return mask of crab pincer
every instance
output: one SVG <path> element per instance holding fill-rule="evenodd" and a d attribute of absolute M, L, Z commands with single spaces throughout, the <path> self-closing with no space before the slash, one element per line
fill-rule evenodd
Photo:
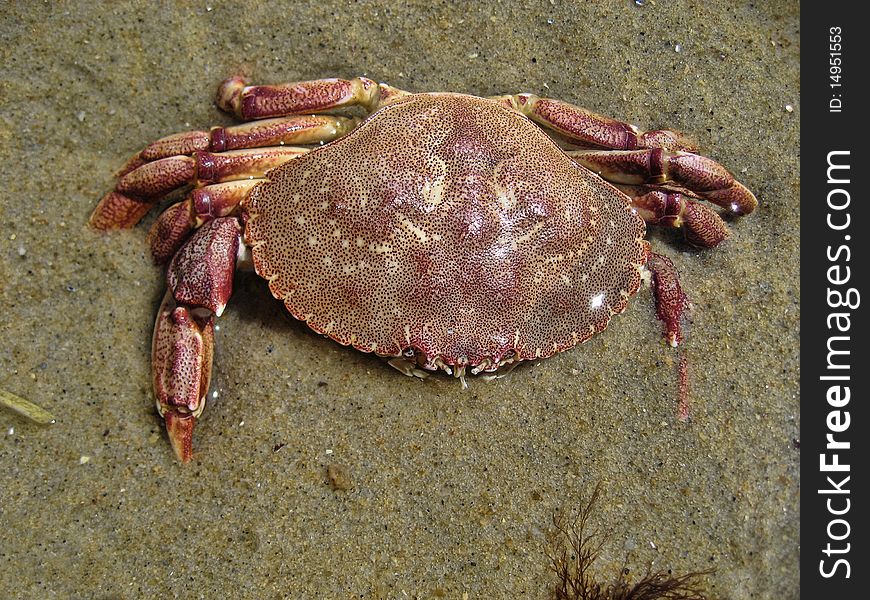
<path fill-rule="evenodd" d="M 169 438 L 179 459 L 186 463 L 192 454 L 192 432 L 197 419 L 205 407 L 210 380 L 214 342 L 214 318 L 222 313 L 231 294 L 236 256 L 239 248 L 240 226 L 236 218 L 221 218 L 212 220 L 197 230 L 174 257 L 167 270 L 168 289 L 157 315 L 152 344 L 152 376 L 158 412 L 164 417 Z"/>
<path fill-rule="evenodd" d="M 197 419 L 205 407 L 211 373 L 213 349 L 213 318 L 197 316 L 188 307 L 176 305 L 171 293 L 167 292 L 156 319 L 152 347 L 152 381 L 158 413 L 164 418 L 169 439 L 178 458 L 183 462 L 188 462 L 192 456 L 192 434 Z"/>

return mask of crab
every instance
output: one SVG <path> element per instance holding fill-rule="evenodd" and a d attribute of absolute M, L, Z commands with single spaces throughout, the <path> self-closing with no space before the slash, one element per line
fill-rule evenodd
<path fill-rule="evenodd" d="M 456 93 L 411 93 L 362 77 L 254 87 L 239 75 L 221 83 L 215 103 L 246 123 L 170 135 L 148 145 L 120 170 L 115 188 L 101 199 L 89 221 L 98 230 L 133 227 L 159 200 L 181 188 L 194 188 L 157 218 L 148 237 L 153 257 L 166 267 L 167 291 L 158 311 L 152 341 L 152 378 L 156 404 L 177 457 L 184 463 L 192 458 L 192 431 L 206 404 L 212 364 L 214 319 L 222 314 L 231 294 L 236 265 L 251 265 L 293 316 L 338 343 L 381 356 L 408 376 L 440 370 L 463 379 L 470 374 L 499 375 L 521 362 L 549 357 L 601 333 L 651 272 L 657 312 L 671 346 L 682 341 L 681 320 L 688 303 L 671 260 L 652 252 L 645 236 L 647 223 L 682 229 L 691 245 L 718 246 L 730 233 L 719 213 L 700 201 L 712 202 L 728 215 L 745 215 L 756 209 L 756 197 L 720 164 L 701 155 L 683 136 L 668 129 L 646 131 L 559 100 L 526 93 L 485 98 Z"/>

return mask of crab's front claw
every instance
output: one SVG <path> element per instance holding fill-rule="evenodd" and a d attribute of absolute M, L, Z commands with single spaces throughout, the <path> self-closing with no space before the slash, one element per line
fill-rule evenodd
<path fill-rule="evenodd" d="M 165 412 L 163 416 L 168 437 L 174 451 L 179 460 L 185 463 L 189 462 L 192 456 L 192 435 L 194 427 L 196 423 L 196 417 L 189 413 L 184 413 L 171 409 Z"/>
<path fill-rule="evenodd" d="M 192 433 L 196 420 L 204 409 L 210 380 L 214 340 L 213 329 L 213 317 L 210 312 L 204 316 L 197 314 L 200 310 L 177 305 L 172 293 L 168 292 L 165 296 L 157 315 L 152 346 L 152 377 L 156 403 L 158 411 L 165 421 L 169 439 L 179 459 L 186 463 L 192 458 Z"/>

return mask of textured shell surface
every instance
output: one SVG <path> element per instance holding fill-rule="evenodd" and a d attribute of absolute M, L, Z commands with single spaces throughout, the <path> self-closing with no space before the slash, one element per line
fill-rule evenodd
<path fill-rule="evenodd" d="M 459 94 L 415 94 L 380 109 L 351 134 L 273 170 L 245 201 L 246 243 L 251 245 L 255 268 L 294 317 L 341 343 L 384 356 L 415 356 L 423 366 L 469 366 L 491 371 L 502 363 L 549 356 L 585 340 L 605 328 L 612 314 L 621 312 L 640 285 L 640 268 L 647 256 L 644 222 L 629 207 L 628 198 L 596 175 L 572 162 L 549 136 L 528 119 L 491 100 Z"/>

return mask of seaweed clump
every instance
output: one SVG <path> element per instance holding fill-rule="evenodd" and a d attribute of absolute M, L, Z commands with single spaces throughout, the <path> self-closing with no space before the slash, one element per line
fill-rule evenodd
<path fill-rule="evenodd" d="M 592 510 L 600 495 L 600 483 L 586 504 L 582 504 L 574 516 L 559 510 L 553 515 L 553 526 L 546 552 L 558 581 L 552 589 L 551 597 L 558 600 L 706 600 L 701 584 L 702 577 L 712 571 L 692 572 L 677 576 L 665 571 L 652 571 L 650 567 L 640 580 L 633 582 L 628 579 L 627 555 L 622 567 L 609 583 L 601 583 L 593 572 L 593 567 L 609 537 L 590 527 L 589 521 Z"/>

